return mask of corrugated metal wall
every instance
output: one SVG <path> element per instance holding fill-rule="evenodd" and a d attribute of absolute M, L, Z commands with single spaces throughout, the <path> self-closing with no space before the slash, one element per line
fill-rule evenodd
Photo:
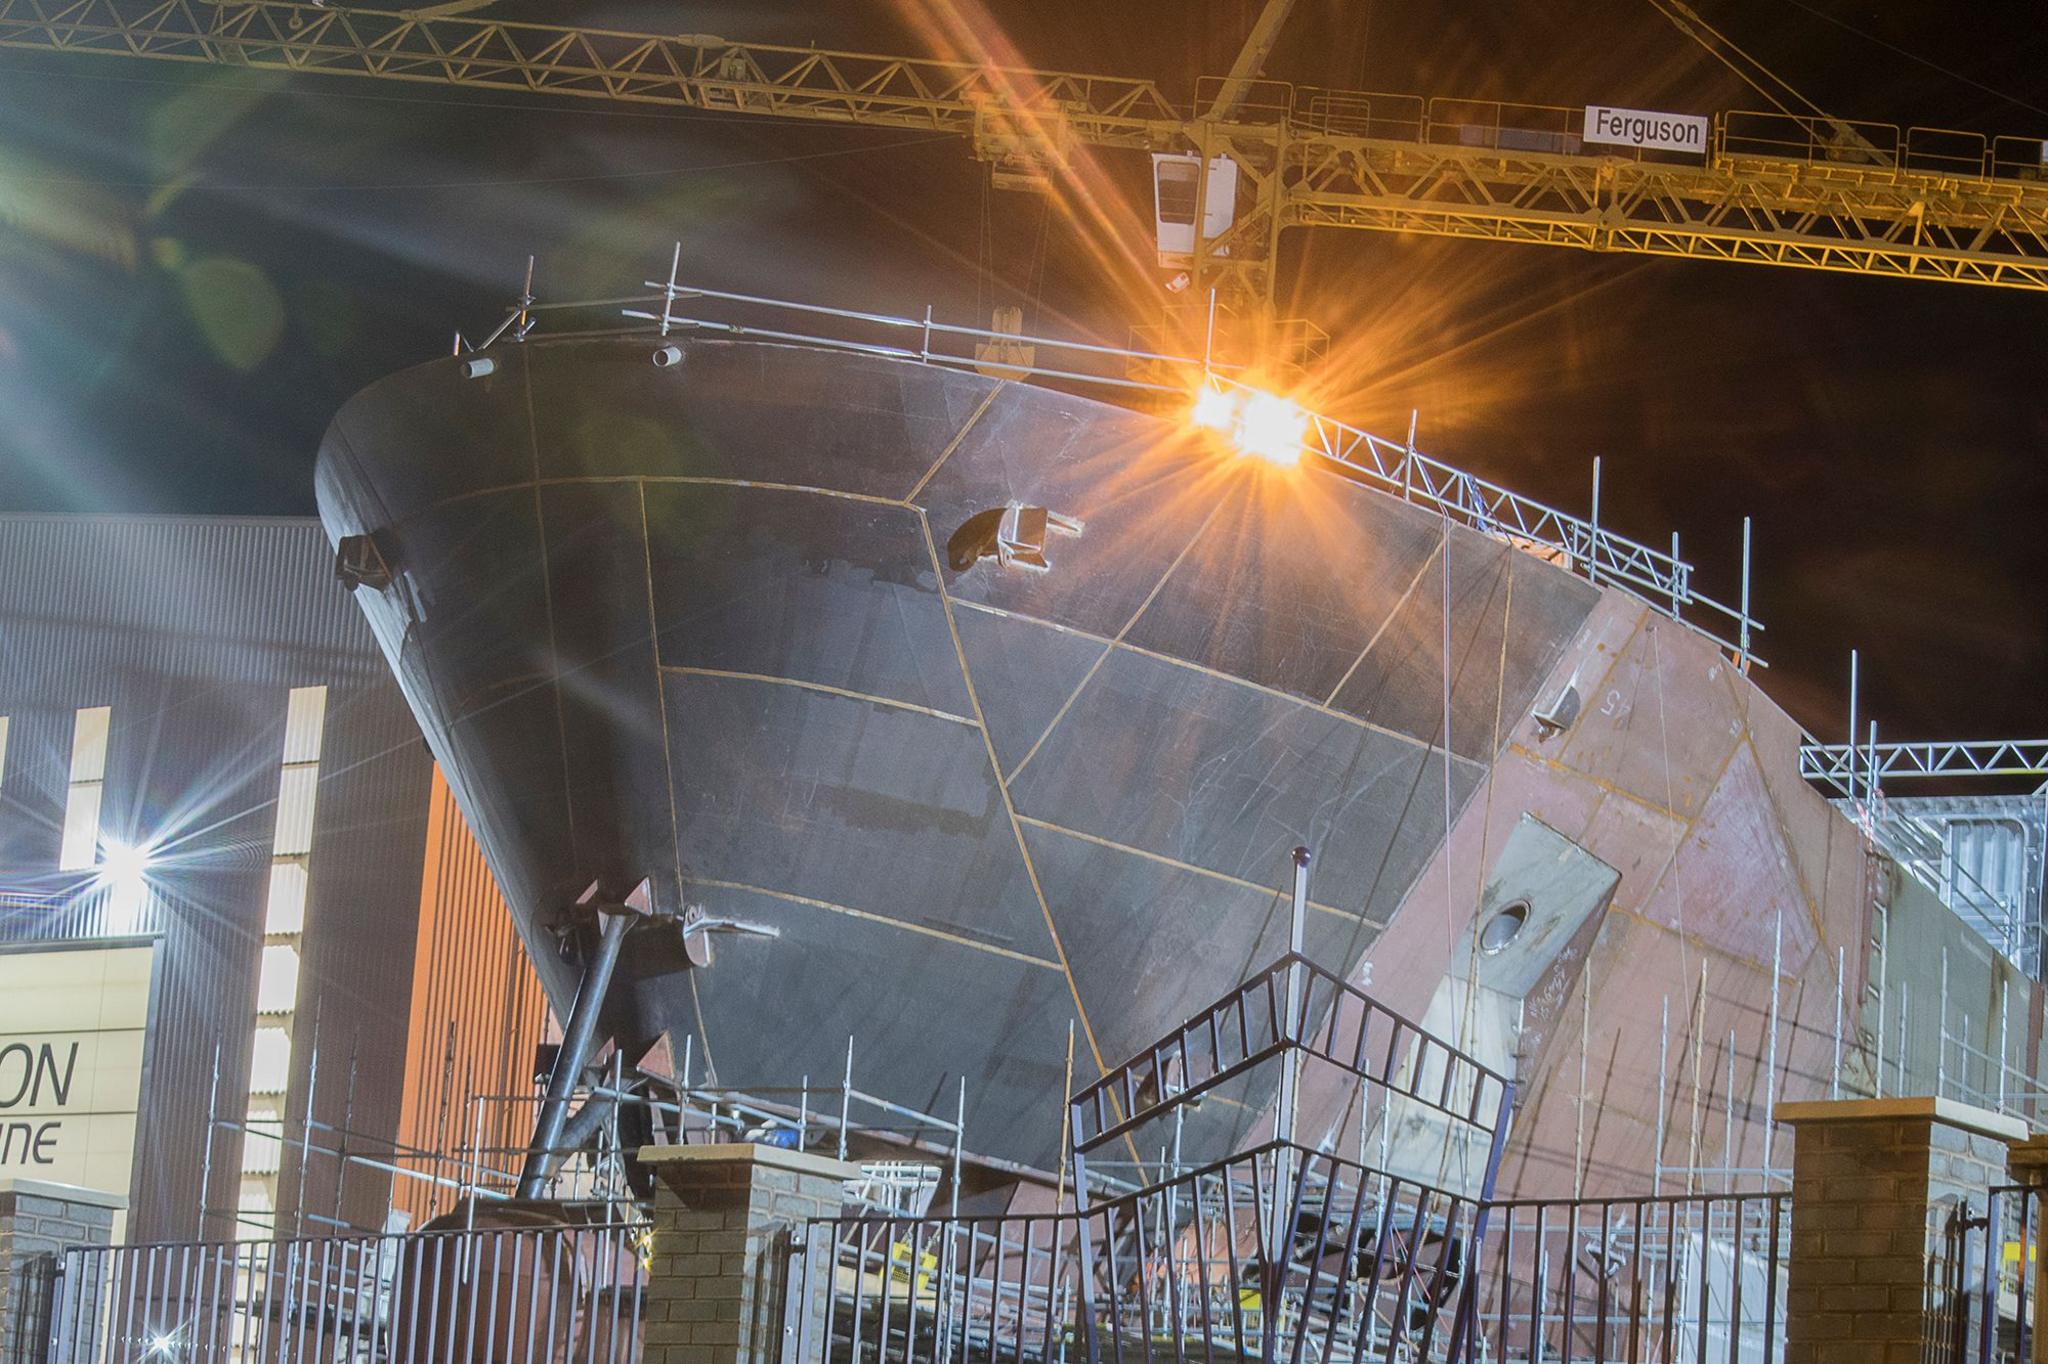
<path fill-rule="evenodd" d="M 432 762 L 396 684 L 380 677 L 375 685 L 330 688 L 315 822 L 288 1116 L 294 1128 L 306 1112 L 309 1089 L 314 1120 L 345 1131 L 325 1133 L 326 1144 L 385 1160 L 399 1119 L 401 1058 L 406 1055 L 408 1008 L 415 973 L 414 942 Z M 286 1145 L 278 1183 L 279 1224 L 313 1233 L 328 1228 L 324 1217 L 356 1227 L 379 1227 L 390 1196 L 389 1178 L 360 1165 L 348 1166 L 318 1153 L 319 1133 L 302 1182 L 299 1149 Z"/>
<path fill-rule="evenodd" d="M 480 1111 L 464 1107 L 472 1095 L 530 1095 L 535 1045 L 546 1031 L 548 1004 L 513 926 L 512 917 L 444 778 L 435 770 L 427 828 L 426 862 L 420 889 L 416 979 L 408 1031 L 415 1041 L 408 1054 L 399 1141 L 413 1149 L 451 1153 L 474 1143 L 483 1150 L 482 1163 L 503 1173 L 516 1172 L 517 1161 L 508 1157 L 530 1134 L 534 1113 L 532 1104 L 486 1103 Z M 417 1181 L 399 1180 L 393 1202 L 411 1215 L 414 1226 L 449 1206 L 452 1194 Z M 455 1173 L 444 1164 L 432 1170 L 445 1177 Z"/>
<path fill-rule="evenodd" d="M 160 934 L 158 1005 L 145 1075 L 131 1236 L 184 1238 L 198 1234 L 205 1122 L 219 1050 L 216 1112 L 232 1120 L 245 1111 L 249 1044 L 288 688 L 329 687 L 289 1113 L 304 1113 L 318 1019 L 320 1077 L 312 1095 L 315 1117 L 374 1133 L 395 1131 L 401 1103 L 395 1062 L 404 1055 L 432 762 L 357 610 L 333 580 L 327 543 L 314 521 L 0 516 L 0 713 L 11 720 L 0 786 L 0 941 L 41 941 L 120 933 Z M 116 913 L 85 872 L 55 871 L 76 708 L 113 707 L 101 828 L 106 835 L 156 847 L 151 893 L 136 910 Z M 208 1204 L 223 1215 L 235 1205 L 240 1141 L 231 1131 L 213 1141 Z M 379 1181 L 351 1173 L 343 1216 L 360 1222 L 378 1217 L 388 1192 Z M 334 1214 L 333 1166 L 314 1156 L 303 1183 L 308 1212 Z M 298 1168 L 290 1155 L 281 1180 L 280 1225 L 294 1227 Z M 233 1234 L 221 1215 L 203 1228 L 210 1237 Z"/>

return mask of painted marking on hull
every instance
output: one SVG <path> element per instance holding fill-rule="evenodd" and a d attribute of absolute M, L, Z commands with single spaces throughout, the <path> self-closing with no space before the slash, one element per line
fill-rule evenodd
<path fill-rule="evenodd" d="M 746 672 L 681 665 L 660 665 L 660 672 L 678 675 L 753 682 L 792 687 L 865 702 L 919 714 L 973 728 L 980 727 L 975 719 L 887 697 L 803 679 Z"/>

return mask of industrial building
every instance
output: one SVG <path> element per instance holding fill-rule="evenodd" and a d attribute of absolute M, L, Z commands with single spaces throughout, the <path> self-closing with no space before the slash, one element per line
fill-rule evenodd
<path fill-rule="evenodd" d="M 547 1013 L 489 874 L 358 611 L 334 579 L 326 537 L 309 519 L 0 516 L 0 1172 L 125 1195 L 130 1240 L 261 1237 L 422 1221 L 446 1196 L 452 1162 L 422 1154 L 523 1143 L 529 1118 L 468 1103 L 472 1095 L 527 1095 Z"/>

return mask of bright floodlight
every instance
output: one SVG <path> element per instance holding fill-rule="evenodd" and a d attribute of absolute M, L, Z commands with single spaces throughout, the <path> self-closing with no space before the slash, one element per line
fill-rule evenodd
<path fill-rule="evenodd" d="M 1233 392 L 1205 386 L 1196 396 L 1189 418 L 1194 425 L 1228 435 L 1235 424 L 1238 413 L 1238 395 Z"/>
<path fill-rule="evenodd" d="M 1298 464 L 1309 420 L 1306 410 L 1288 398 L 1254 389 L 1204 387 L 1197 395 L 1189 416 L 1192 425 L 1217 432 L 1229 440 L 1238 452 L 1282 466 Z"/>
<path fill-rule="evenodd" d="M 152 856 L 147 848 L 103 840 L 100 861 L 95 875 L 96 885 L 109 891 L 112 904 L 118 909 L 131 910 L 140 905 L 147 887 L 147 874 L 152 864 Z"/>
<path fill-rule="evenodd" d="M 1307 414 L 1297 403 L 1277 395 L 1254 390 L 1246 395 L 1234 437 L 1241 452 L 1284 466 L 1290 466 L 1299 462 L 1308 422 Z"/>
<path fill-rule="evenodd" d="M 151 1335 L 148 1341 L 147 1350 L 150 1355 L 161 1358 L 166 1358 L 172 1355 L 175 1350 L 177 1342 L 174 1336 L 161 1333 L 156 1333 Z"/>

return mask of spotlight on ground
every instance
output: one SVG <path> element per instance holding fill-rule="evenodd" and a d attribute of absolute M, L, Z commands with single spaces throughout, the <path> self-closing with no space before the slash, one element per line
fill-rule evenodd
<path fill-rule="evenodd" d="M 1192 425 L 1215 432 L 1225 438 L 1238 453 L 1284 467 L 1299 464 L 1310 415 L 1293 400 L 1257 389 L 1204 386 L 1196 396 L 1188 417 Z"/>

